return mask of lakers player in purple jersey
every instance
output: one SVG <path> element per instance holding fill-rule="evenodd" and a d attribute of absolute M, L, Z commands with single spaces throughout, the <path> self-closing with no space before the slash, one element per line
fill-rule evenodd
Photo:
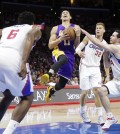
<path fill-rule="evenodd" d="M 53 88 L 53 86 L 49 86 L 47 90 L 47 93 L 45 99 L 46 102 L 50 102 L 49 101 L 52 95 L 57 91 L 60 90 L 65 87 L 66 84 L 71 77 L 72 76 L 72 72 L 74 64 L 74 51 L 75 53 L 74 47 L 79 44 L 80 40 L 80 27 L 77 25 L 69 23 L 72 18 L 69 11 L 65 10 L 63 12 L 62 10 L 61 16 L 62 24 L 58 25 L 59 26 L 54 26 L 51 31 L 51 35 L 49 40 L 49 44 L 48 45 L 49 49 L 53 49 L 52 54 L 52 56 L 54 63 L 51 67 L 51 68 L 48 73 L 49 74 L 43 74 L 45 75 L 41 76 L 40 83 L 45 84 L 49 81 L 49 78 L 53 75 L 51 74 L 57 73 L 60 77 L 58 83 L 55 84 Z M 70 38 L 68 34 L 62 32 L 66 29 L 64 28 L 68 28 L 69 27 L 73 27 L 75 31 L 76 35 L 76 36 L 75 40 L 71 40 L 70 42 Z"/>

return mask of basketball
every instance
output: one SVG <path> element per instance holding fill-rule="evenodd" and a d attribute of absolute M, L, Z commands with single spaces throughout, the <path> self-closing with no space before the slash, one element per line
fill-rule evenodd
<path fill-rule="evenodd" d="M 68 34 L 70 36 L 70 40 L 75 40 L 76 34 L 74 29 L 72 28 L 74 27 L 69 27 L 65 29 L 64 32 Z"/>

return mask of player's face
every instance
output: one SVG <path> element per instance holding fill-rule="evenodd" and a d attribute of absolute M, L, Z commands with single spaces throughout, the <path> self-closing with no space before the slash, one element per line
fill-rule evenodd
<path fill-rule="evenodd" d="M 95 33 L 96 31 L 96 36 L 103 36 L 103 35 L 105 32 L 105 28 L 101 25 L 97 25 L 96 28 Z"/>
<path fill-rule="evenodd" d="M 113 32 L 113 33 L 110 38 L 110 43 L 113 44 L 119 43 L 119 38 L 117 36 L 118 33 L 117 32 Z"/>
<path fill-rule="evenodd" d="M 71 17 L 69 11 L 66 10 L 62 12 L 61 15 L 61 20 L 64 21 L 70 21 Z"/>

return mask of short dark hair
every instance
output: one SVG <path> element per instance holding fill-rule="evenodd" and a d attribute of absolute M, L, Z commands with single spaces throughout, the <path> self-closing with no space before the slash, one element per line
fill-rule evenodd
<path fill-rule="evenodd" d="M 21 13 L 20 13 L 18 17 L 18 24 L 27 24 L 32 25 L 33 24 L 35 20 L 35 16 L 34 13 L 33 13 L 29 11 L 25 11 Z"/>
<path fill-rule="evenodd" d="M 120 37 L 120 30 L 119 31 L 118 29 L 114 31 L 118 33 L 117 36 L 119 39 Z"/>

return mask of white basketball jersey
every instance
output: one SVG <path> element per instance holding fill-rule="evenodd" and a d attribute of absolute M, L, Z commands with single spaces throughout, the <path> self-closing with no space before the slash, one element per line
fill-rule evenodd
<path fill-rule="evenodd" d="M 16 25 L 5 28 L 2 30 L 2 35 L 0 43 L 0 47 L 3 47 L 12 48 L 18 51 L 20 55 L 22 54 L 23 50 L 24 47 L 23 47 L 26 36 L 28 32 L 32 29 L 32 25 L 25 24 L 23 25 Z"/>
<path fill-rule="evenodd" d="M 85 58 L 82 59 L 81 57 L 81 63 L 87 66 L 100 66 L 100 61 L 104 51 L 104 49 L 99 47 L 94 44 L 89 40 L 87 45 L 85 47 L 85 51 L 84 49 L 85 53 Z M 101 41 L 106 45 L 107 45 L 105 40 Z M 95 38 L 95 35 L 91 35 L 94 36 Z"/>
<path fill-rule="evenodd" d="M 114 54 L 112 53 L 110 53 L 110 61 L 113 75 L 113 77 L 120 80 L 120 59 L 116 58 Z M 120 45 L 119 44 L 119 46 L 120 46 Z"/>

